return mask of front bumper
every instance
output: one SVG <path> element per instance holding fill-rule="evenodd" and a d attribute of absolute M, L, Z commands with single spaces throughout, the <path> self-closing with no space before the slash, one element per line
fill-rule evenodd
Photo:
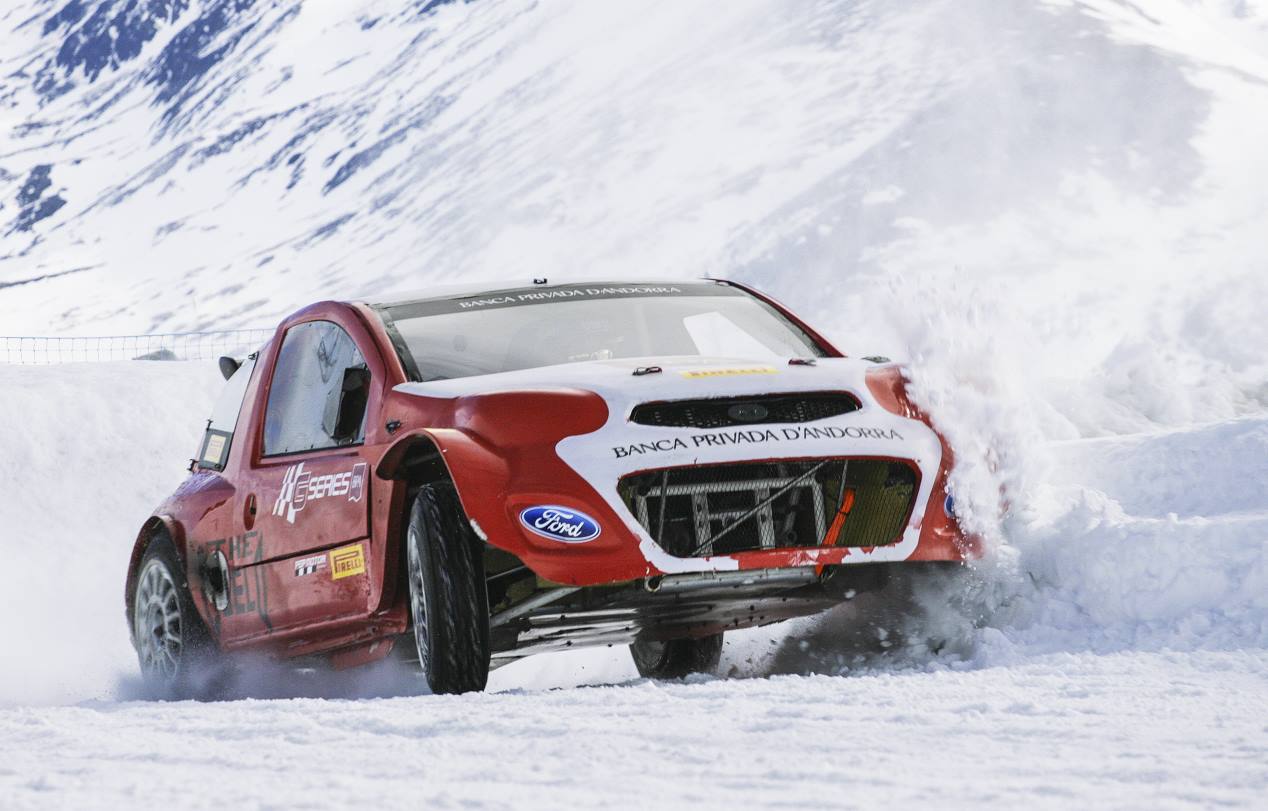
<path fill-rule="evenodd" d="M 636 377 L 624 366 L 598 363 L 570 365 L 549 370 L 554 387 L 528 387 L 546 372 L 514 373 L 481 382 L 483 391 L 467 393 L 463 381 L 407 385 L 402 393 L 429 397 L 420 420 L 445 457 L 469 517 L 475 520 L 490 544 L 516 556 L 544 581 L 577 586 L 611 584 L 661 575 L 927 560 L 959 561 L 971 555 L 970 546 L 946 508 L 946 477 L 951 455 L 940 438 L 918 414 L 882 399 L 871 386 L 867 364 L 834 358 L 813 367 L 791 367 L 772 374 L 701 377 L 667 367 L 663 374 Z M 624 485 L 643 477 L 746 465 L 812 465 L 824 460 L 902 466 L 911 470 L 913 496 L 890 536 L 863 543 L 849 531 L 846 543 L 825 544 L 823 526 L 840 506 L 832 496 L 822 499 L 823 517 L 795 543 L 713 544 L 701 548 L 668 541 L 653 523 Z M 804 422 L 774 422 L 736 427 L 680 427 L 635 421 L 635 410 L 646 405 L 713 398 L 748 399 L 806 392 L 842 392 L 858 401 L 855 409 L 821 418 L 818 411 Z M 581 513 L 584 529 L 570 535 L 535 532 L 522 516 L 542 516 L 557 509 Z M 659 513 L 655 498 L 641 507 Z"/>
<path fill-rule="evenodd" d="M 867 407 L 837 418 L 796 426 L 772 425 L 746 431 L 650 428 L 630 424 L 616 408 L 600 431 L 564 438 L 555 448 L 556 457 L 587 486 L 546 491 L 532 488 L 511 492 L 505 503 L 505 521 L 515 527 L 524 549 L 514 550 L 529 567 L 551 581 L 579 585 L 594 585 L 661 575 L 901 561 L 914 557 L 937 560 L 963 560 L 958 528 L 942 509 L 945 490 L 942 445 L 936 434 L 924 423 Z M 840 542 L 841 532 L 826 546 L 823 542 L 841 505 L 829 492 L 840 484 L 830 478 L 823 489 L 805 488 L 811 517 L 800 534 L 802 541 L 787 545 L 758 528 L 759 542 L 745 545 L 705 544 L 670 543 L 657 529 L 661 500 L 654 482 L 666 472 L 688 473 L 744 466 L 799 471 L 822 462 L 837 465 L 883 465 L 910 470 L 909 489 L 897 520 L 890 519 L 893 530 L 866 543 Z M 543 504 L 557 505 L 593 516 L 603 527 L 598 537 L 588 543 L 564 543 L 523 530 L 518 519 L 522 511 Z M 798 478 L 791 472 L 752 487 L 751 508 Z M 690 499 L 708 512 L 711 495 L 685 484 L 666 491 L 671 506 L 677 497 Z M 640 494 L 636 489 L 642 481 L 653 483 Z M 743 510 L 733 505 L 731 519 Z M 710 514 L 707 520 L 728 516 Z"/>

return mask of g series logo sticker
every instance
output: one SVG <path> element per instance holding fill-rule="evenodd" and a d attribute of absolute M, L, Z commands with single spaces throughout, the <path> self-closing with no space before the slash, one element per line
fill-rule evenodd
<path fill-rule="evenodd" d="M 363 499 L 368 467 L 366 463 L 356 463 L 350 471 L 314 476 L 304 469 L 304 462 L 289 467 L 284 475 L 278 497 L 274 506 L 273 515 L 285 518 L 288 523 L 294 524 L 296 516 L 310 502 L 324 498 L 346 496 L 349 502 L 359 502 Z"/>
<path fill-rule="evenodd" d="M 520 522 L 526 529 L 542 537 L 564 543 L 582 543 L 594 540 L 601 534 L 601 529 L 597 521 L 582 512 L 554 505 L 544 505 L 524 509 L 520 514 Z"/>

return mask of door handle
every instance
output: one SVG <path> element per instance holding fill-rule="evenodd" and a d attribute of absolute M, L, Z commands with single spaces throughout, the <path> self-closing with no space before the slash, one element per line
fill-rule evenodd
<path fill-rule="evenodd" d="M 257 513 L 257 503 L 255 494 L 249 494 L 246 499 L 244 509 L 243 521 L 245 529 L 249 531 L 253 528 L 254 523 Z"/>

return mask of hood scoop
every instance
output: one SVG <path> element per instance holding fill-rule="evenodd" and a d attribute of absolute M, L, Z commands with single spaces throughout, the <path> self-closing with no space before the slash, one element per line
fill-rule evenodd
<path fill-rule="evenodd" d="M 695 428 L 722 428 L 774 423 L 804 423 L 838 416 L 860 409 L 860 400 L 846 392 L 812 392 L 804 393 L 754 396 L 737 398 L 714 398 L 644 403 L 637 406 L 631 412 L 630 421 L 637 424 L 660 427 Z"/>

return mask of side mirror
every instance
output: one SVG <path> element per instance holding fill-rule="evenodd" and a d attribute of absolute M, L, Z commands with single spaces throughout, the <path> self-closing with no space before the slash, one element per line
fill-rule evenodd
<path fill-rule="evenodd" d="M 337 414 L 329 435 L 341 445 L 359 440 L 367 406 L 371 377 L 368 368 L 362 366 L 346 368 L 344 372 Z"/>
<path fill-rule="evenodd" d="M 241 362 L 229 356 L 221 356 L 218 361 L 220 371 L 225 380 L 230 379 L 233 375 L 241 367 Z"/>

